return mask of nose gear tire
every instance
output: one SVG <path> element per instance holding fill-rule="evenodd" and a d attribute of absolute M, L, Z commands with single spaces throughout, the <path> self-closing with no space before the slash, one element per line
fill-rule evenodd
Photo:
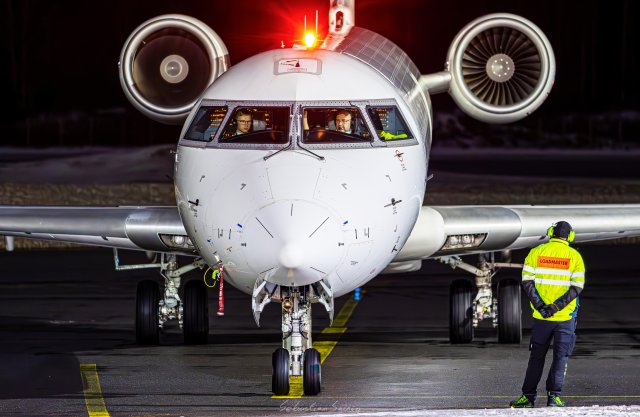
<path fill-rule="evenodd" d="M 274 394 L 280 396 L 289 394 L 290 385 L 289 382 L 289 352 L 285 349 L 283 347 L 276 349 L 272 355 L 272 390 Z"/>
<path fill-rule="evenodd" d="M 315 348 L 310 348 L 305 351 L 304 356 L 303 390 L 305 395 L 316 395 L 320 393 L 321 389 L 321 360 L 319 352 Z"/>

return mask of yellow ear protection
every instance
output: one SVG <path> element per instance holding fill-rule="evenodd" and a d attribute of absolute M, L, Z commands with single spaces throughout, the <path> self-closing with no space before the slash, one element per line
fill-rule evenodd
<path fill-rule="evenodd" d="M 556 224 L 552 224 L 547 230 L 547 236 L 551 238 L 553 236 L 555 229 Z M 566 240 L 570 243 L 574 241 L 575 237 L 575 231 L 573 230 L 571 230 Z"/>

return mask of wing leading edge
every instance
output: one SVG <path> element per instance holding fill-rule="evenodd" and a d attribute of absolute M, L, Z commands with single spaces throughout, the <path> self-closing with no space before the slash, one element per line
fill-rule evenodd
<path fill-rule="evenodd" d="M 20 237 L 126 249 L 193 254 L 193 250 L 170 248 L 162 241 L 162 236 L 187 235 L 176 206 L 149 207 L 92 207 L 30 206 L 0 206 L 0 235 Z"/>
<path fill-rule="evenodd" d="M 442 206 L 422 207 L 418 220 L 407 242 L 395 258 L 393 262 L 416 260 L 448 255 L 459 255 L 534 247 L 546 239 L 546 232 L 549 226 L 558 221 L 565 220 L 571 223 L 576 233 L 575 242 L 599 241 L 640 235 L 640 205 L 635 204 L 627 205 L 568 205 L 546 206 Z M 452 239 L 459 242 L 466 238 L 466 243 L 452 244 Z"/>

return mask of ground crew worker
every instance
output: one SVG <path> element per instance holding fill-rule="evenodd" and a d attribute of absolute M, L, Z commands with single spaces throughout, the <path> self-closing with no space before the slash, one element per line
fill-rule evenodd
<path fill-rule="evenodd" d="M 582 257 L 577 251 L 569 246 L 576 234 L 568 222 L 560 221 L 550 227 L 546 233 L 552 239 L 532 249 L 526 258 L 522 273 L 522 286 L 531 303 L 534 317 L 530 345 L 530 355 L 521 397 L 509 404 L 513 408 L 533 408 L 537 393 L 537 386 L 542 374 L 547 352 L 553 337 L 553 360 L 546 383 L 547 406 L 564 407 L 565 403 L 560 397 L 562 390 L 568 359 L 575 344 L 575 335 L 576 319 L 579 303 L 578 296 L 584 287 L 585 279 L 585 269 Z"/>

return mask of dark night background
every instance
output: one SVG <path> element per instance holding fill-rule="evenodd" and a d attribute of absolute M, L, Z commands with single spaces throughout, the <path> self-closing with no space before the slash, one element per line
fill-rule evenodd
<path fill-rule="evenodd" d="M 117 63 L 123 43 L 134 28 L 147 19 L 164 13 L 181 13 L 199 18 L 216 31 L 226 44 L 233 64 L 261 51 L 279 47 L 281 39 L 287 44 L 300 35 L 304 14 L 312 21 L 315 10 L 319 9 L 320 33 L 326 30 L 328 0 L 289 1 L 158 1 L 0 0 L 1 59 L 0 74 L 3 107 L 0 117 L 0 146 L 144 145 L 176 142 L 180 128 L 164 126 L 139 115 L 127 101 L 119 85 Z M 454 114 L 470 132 L 485 137 L 482 145 L 570 146 L 624 148 L 640 146 L 640 36 L 640 2 L 627 0 L 599 1 L 492 1 L 470 2 L 457 0 L 439 1 L 356 0 L 356 24 L 384 35 L 404 49 L 424 74 L 442 70 L 449 45 L 455 35 L 466 23 L 484 14 L 495 12 L 516 13 L 530 19 L 544 31 L 553 46 L 557 62 L 556 82 L 550 97 L 531 117 L 508 127 L 487 127 L 459 114 L 452 100 L 444 93 L 433 98 L 435 113 Z M 470 134 L 449 129 L 436 120 L 433 142 L 446 141 L 462 144 L 457 137 Z M 522 135 L 524 142 L 503 139 L 515 132 Z"/>

